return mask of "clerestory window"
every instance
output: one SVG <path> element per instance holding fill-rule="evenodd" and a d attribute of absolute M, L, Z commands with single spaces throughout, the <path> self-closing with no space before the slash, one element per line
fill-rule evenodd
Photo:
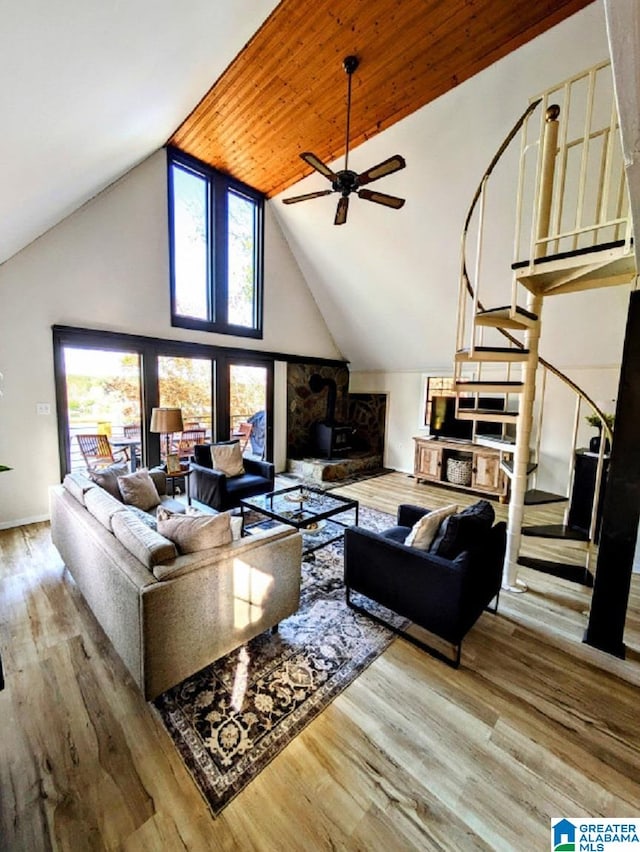
<path fill-rule="evenodd" d="M 262 338 L 262 296 L 263 196 L 255 190 L 175 149 L 168 149 L 168 179 L 172 325 L 255 338 Z"/>

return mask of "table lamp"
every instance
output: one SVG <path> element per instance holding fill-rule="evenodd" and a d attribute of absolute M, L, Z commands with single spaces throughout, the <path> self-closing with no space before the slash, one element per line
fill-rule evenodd
<path fill-rule="evenodd" d="M 170 449 L 170 434 L 183 431 L 183 425 L 182 412 L 180 408 L 159 407 L 152 409 L 150 431 L 156 433 L 164 434 L 166 443 L 165 452 L 165 460 L 167 459 Z"/>

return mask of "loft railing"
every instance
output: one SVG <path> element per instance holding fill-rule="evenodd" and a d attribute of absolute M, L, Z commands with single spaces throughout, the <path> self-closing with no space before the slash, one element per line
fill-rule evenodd
<path fill-rule="evenodd" d="M 517 203 L 514 260 L 527 259 L 531 265 L 537 256 L 574 251 L 621 240 L 629 247 L 631 238 L 631 224 L 623 158 L 610 64 L 607 60 L 569 78 L 532 99 L 532 103 L 541 104 L 538 128 L 534 131 L 533 122 L 525 121 L 523 128 Z M 551 216 L 546 233 L 539 235 L 536 220 L 542 186 L 542 147 L 540 143 L 548 110 L 555 110 L 559 119 Z"/>

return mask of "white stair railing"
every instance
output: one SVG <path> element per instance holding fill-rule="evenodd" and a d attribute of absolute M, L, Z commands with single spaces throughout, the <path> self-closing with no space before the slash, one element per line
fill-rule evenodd
<path fill-rule="evenodd" d="M 478 316 L 486 310 L 481 299 L 483 244 L 485 237 L 485 203 L 491 175 L 502 155 L 517 134 L 521 133 L 520 168 L 517 187 L 514 244 L 514 273 L 511 283 L 509 323 L 491 322 L 514 350 L 537 346 L 542 298 L 530 283 L 538 262 L 554 252 L 554 264 L 572 253 L 577 254 L 617 242 L 615 250 L 631 258 L 631 223 L 609 62 L 603 62 L 550 89 L 533 99 L 497 152 L 483 176 L 468 211 L 462 235 L 458 321 L 456 336 L 456 351 L 466 350 L 466 356 L 456 358 L 455 375 L 459 381 L 466 357 L 481 371 L 485 348 L 481 341 L 487 319 Z M 517 484 L 510 508 L 510 554 L 507 560 L 506 588 L 515 588 L 515 573 L 532 421 L 536 366 L 544 366 L 543 389 L 548 372 L 561 380 L 576 394 L 576 411 L 567 496 L 573 479 L 575 452 L 581 406 L 587 405 L 602 423 L 602 436 L 612 437 L 602 411 L 576 383 L 534 352 L 523 365 L 524 391 L 519 397 L 521 411 L 517 421 L 517 446 L 512 470 Z M 591 540 L 596 528 L 597 500 L 604 467 L 604 439 L 599 457 L 591 527 Z M 467 247 L 472 221 L 477 230 L 472 276 L 467 263 Z M 622 283 L 629 278 L 629 269 L 617 267 L 601 279 L 605 283 Z M 526 323 L 513 322 L 522 316 L 523 294 L 527 300 L 527 310 L 539 317 Z M 541 105 L 538 131 L 532 136 L 536 106 Z M 540 462 L 540 426 L 536 433 L 536 462 Z M 522 327 L 524 341 L 507 330 Z M 565 289 L 574 277 L 573 272 L 559 283 Z M 499 354 L 486 353 L 486 360 L 500 361 Z M 591 280 L 587 286 L 602 286 Z M 506 405 L 510 396 L 505 389 Z"/>

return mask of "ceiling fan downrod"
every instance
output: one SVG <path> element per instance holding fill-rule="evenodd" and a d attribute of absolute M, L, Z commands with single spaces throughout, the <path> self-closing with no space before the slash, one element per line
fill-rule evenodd
<path fill-rule="evenodd" d="M 359 61 L 356 55 L 348 55 L 343 61 L 343 67 L 348 77 L 347 98 L 347 111 L 346 130 L 345 153 L 345 160 L 344 171 L 348 170 L 350 130 L 351 96 L 352 76 L 359 65 Z"/>
<path fill-rule="evenodd" d="M 338 204 L 334 221 L 335 225 L 346 224 L 350 194 L 355 193 L 359 198 L 395 209 L 400 209 L 405 203 L 404 199 L 379 192 L 360 188 L 365 185 L 404 168 L 406 164 L 403 156 L 395 155 L 360 173 L 356 173 L 348 168 L 350 141 L 350 126 L 352 75 L 360 64 L 357 56 L 351 55 L 345 57 L 342 64 L 348 78 L 347 91 L 347 108 L 344 168 L 335 172 L 316 155 L 308 151 L 300 154 L 302 160 L 331 182 L 331 189 L 321 190 L 283 199 L 283 203 L 292 204 L 337 192 L 341 194 Z"/>

